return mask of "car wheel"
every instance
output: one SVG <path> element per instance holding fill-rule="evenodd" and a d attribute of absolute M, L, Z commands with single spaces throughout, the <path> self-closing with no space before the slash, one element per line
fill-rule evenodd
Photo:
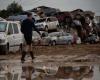
<path fill-rule="evenodd" d="M 56 45 L 56 41 L 52 41 L 51 44 L 53 46 L 55 46 Z"/>
<path fill-rule="evenodd" d="M 45 26 L 45 31 L 48 31 L 48 26 Z"/>
<path fill-rule="evenodd" d="M 5 55 L 9 54 L 9 45 L 8 43 L 5 47 L 4 52 Z"/>
<path fill-rule="evenodd" d="M 48 44 L 48 46 L 52 46 L 51 40 Z"/>
<path fill-rule="evenodd" d="M 93 39 L 90 43 L 90 44 L 94 44 L 95 42 Z"/>
<path fill-rule="evenodd" d="M 66 44 L 71 45 L 71 41 L 67 41 L 69 42 Z"/>

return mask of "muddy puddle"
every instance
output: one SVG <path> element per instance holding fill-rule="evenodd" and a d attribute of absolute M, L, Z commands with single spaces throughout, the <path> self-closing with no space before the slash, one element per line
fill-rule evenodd
<path fill-rule="evenodd" d="M 36 60 L 35 58 L 34 63 L 31 62 L 31 58 L 28 56 L 27 55 L 25 59 L 27 59 L 24 64 L 22 64 L 19 58 L 19 56 L 15 59 L 11 59 L 5 60 L 7 59 L 1 59 L 0 64 L 0 80 L 100 80 L 100 65 L 97 64 L 100 64 L 99 59 L 100 61 L 100 56 L 96 54 L 89 54 L 87 55 L 55 55 L 57 56 L 52 55 L 48 56 L 44 55 L 36 56 Z M 25 79 L 28 77 L 30 77 L 30 79 Z"/>
<path fill-rule="evenodd" d="M 49 61 L 51 62 L 45 62 L 37 61 L 33 63 L 30 62 L 30 60 L 25 62 L 26 63 L 22 64 L 21 65 L 20 60 L 9 60 L 5 61 L 1 61 L 0 64 L 0 80 L 26 80 L 26 77 L 30 76 L 31 78 L 31 80 L 100 80 L 100 65 L 96 64 L 98 63 L 92 62 L 93 63 L 89 62 L 63 62 L 59 63 L 61 62 L 55 62 Z"/>

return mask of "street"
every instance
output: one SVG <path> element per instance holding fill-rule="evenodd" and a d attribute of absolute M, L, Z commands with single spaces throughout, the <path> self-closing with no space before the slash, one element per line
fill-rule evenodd
<path fill-rule="evenodd" d="M 47 64 L 45 63 L 49 64 L 51 62 L 56 63 L 60 63 L 62 64 L 56 66 L 61 66 L 65 63 L 72 62 L 80 62 L 80 63 L 84 62 L 82 63 L 87 62 L 94 62 L 98 64 L 100 60 L 100 45 L 99 43 L 97 44 L 91 44 L 93 45 L 88 44 L 74 45 L 69 46 L 65 45 L 51 46 L 33 46 L 33 51 L 35 55 L 36 58 L 35 58 L 34 62 L 38 63 Z M 14 60 L 16 63 L 16 59 L 19 63 L 20 62 L 21 54 L 20 55 L 17 51 L 16 53 L 11 53 L 7 55 L 0 55 L 0 62 L 5 61 L 5 62 L 9 61 L 13 62 Z M 25 59 L 26 61 L 31 59 L 29 55 L 27 55 Z"/>
<path fill-rule="evenodd" d="M 69 45 L 71 46 L 64 45 L 50 46 L 33 46 L 33 51 L 35 55 L 39 60 L 41 57 L 39 58 L 37 57 L 42 56 L 43 58 L 43 55 L 45 59 L 45 57 L 45 56 L 48 56 L 46 58 L 50 59 L 49 58 L 50 55 L 51 56 L 53 56 L 51 57 L 53 60 L 53 57 L 57 57 L 57 56 L 60 57 L 58 56 L 62 57 L 66 56 L 64 57 L 72 56 L 76 58 L 81 57 L 83 57 L 87 55 L 97 55 L 99 56 L 100 54 L 100 44 L 99 43 L 97 44 L 88 44 L 74 45 Z M 0 60 L 13 60 L 20 59 L 21 55 L 21 54 L 18 53 L 20 52 L 15 52 L 17 53 L 11 53 L 7 55 L 0 55 Z M 92 56 L 94 57 L 96 56 Z M 69 59 L 70 61 L 70 58 Z"/>

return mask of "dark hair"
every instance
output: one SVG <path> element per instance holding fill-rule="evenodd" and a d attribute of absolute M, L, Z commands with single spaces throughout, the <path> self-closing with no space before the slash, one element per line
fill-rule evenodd
<path fill-rule="evenodd" d="M 32 13 L 28 12 L 27 14 L 27 18 L 28 17 L 32 16 Z"/>

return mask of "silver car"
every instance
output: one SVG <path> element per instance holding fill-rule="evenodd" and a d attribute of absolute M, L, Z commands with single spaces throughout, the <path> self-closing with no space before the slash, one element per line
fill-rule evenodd
<path fill-rule="evenodd" d="M 49 33 L 47 37 L 44 37 L 45 44 L 46 43 L 48 43 L 48 45 L 54 45 L 67 44 L 72 44 L 73 42 L 73 37 L 70 33 L 60 32 L 51 32 L 53 33 Z"/>
<path fill-rule="evenodd" d="M 73 43 L 74 42 L 73 35 L 69 34 L 71 33 L 59 32 L 53 32 L 48 34 L 47 32 L 41 31 L 41 32 L 43 35 L 43 37 L 41 38 L 38 33 L 34 31 L 33 34 L 34 34 L 32 39 L 33 39 L 34 46 L 35 45 L 55 45 L 68 44 L 68 45 Z"/>

